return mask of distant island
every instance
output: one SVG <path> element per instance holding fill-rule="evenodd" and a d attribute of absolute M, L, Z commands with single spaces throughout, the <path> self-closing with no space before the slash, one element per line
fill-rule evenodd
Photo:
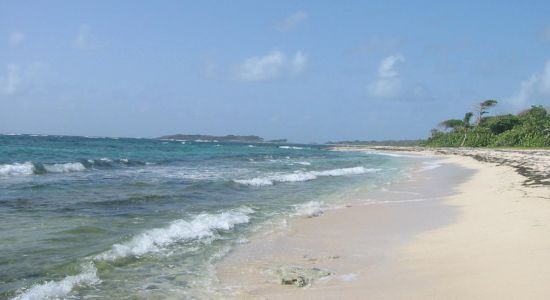
<path fill-rule="evenodd" d="M 261 137 L 253 135 L 236 135 L 214 136 L 210 135 L 190 134 L 176 134 L 172 135 L 167 135 L 158 138 L 161 139 L 182 140 L 189 141 L 197 141 L 220 142 L 237 142 L 272 143 L 287 143 L 287 139 L 265 140 Z"/>

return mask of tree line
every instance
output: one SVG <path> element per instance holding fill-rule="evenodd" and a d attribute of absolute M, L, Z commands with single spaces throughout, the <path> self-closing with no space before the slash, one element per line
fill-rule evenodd
<path fill-rule="evenodd" d="M 498 101 L 493 99 L 489 99 L 477 104 L 473 112 L 466 112 L 462 119 L 451 119 L 443 121 L 439 124 L 438 129 L 432 129 L 431 136 L 421 145 L 436 147 L 550 147 L 550 114 L 548 110 L 540 105 L 529 108 L 522 111 L 517 114 L 508 114 L 489 116 L 490 110 L 497 105 Z"/>

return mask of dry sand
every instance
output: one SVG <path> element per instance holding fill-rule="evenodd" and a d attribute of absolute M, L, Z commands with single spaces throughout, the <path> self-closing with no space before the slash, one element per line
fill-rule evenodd
<path fill-rule="evenodd" d="M 355 205 L 351 207 L 327 211 L 324 215 L 314 218 L 294 218 L 284 229 L 255 237 L 249 243 L 238 248 L 218 265 L 218 274 L 222 284 L 233 291 L 235 298 L 266 299 L 550 299 L 550 189 L 549 185 L 527 186 L 525 177 L 517 173 L 517 168 L 476 160 L 470 157 L 453 155 L 444 157 L 445 165 L 430 176 L 416 175 L 406 190 L 420 186 L 429 186 L 434 195 L 426 201 Z M 276 275 L 278 267 L 296 266 L 331 271 L 333 275 L 314 280 L 309 286 L 300 288 L 281 284 Z M 441 189 L 448 189 L 453 180 L 439 178 L 455 164 L 476 171 L 456 186 L 456 194 L 442 198 Z M 543 170 L 545 166 L 535 165 Z"/>

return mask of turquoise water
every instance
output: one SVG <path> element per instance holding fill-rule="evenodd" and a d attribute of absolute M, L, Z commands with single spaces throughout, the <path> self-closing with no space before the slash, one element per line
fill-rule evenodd
<path fill-rule="evenodd" d="M 407 158 L 361 153 L 329 151 L 314 145 L 239 144 L 207 142 L 21 135 L 14 136 L 0 135 L 0 298 L 31 299 L 66 298 L 70 299 L 93 298 L 150 299 L 211 297 L 217 295 L 214 265 L 234 244 L 245 242 L 247 236 L 276 217 L 299 213 L 300 205 L 340 196 L 358 189 L 375 189 L 400 175 L 407 163 Z"/>

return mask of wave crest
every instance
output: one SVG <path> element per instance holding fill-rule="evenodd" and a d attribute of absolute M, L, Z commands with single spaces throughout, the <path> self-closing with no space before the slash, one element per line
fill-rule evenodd
<path fill-rule="evenodd" d="M 35 166 L 31 163 L 33 162 L 24 162 L 26 163 L 22 163 L 4 164 L 0 165 L 0 176 L 2 175 L 6 176 L 15 175 L 30 175 L 34 174 L 35 168 Z"/>
<path fill-rule="evenodd" d="M 97 275 L 97 270 L 91 261 L 88 263 L 83 265 L 83 271 L 77 275 L 67 276 L 60 281 L 47 281 L 43 283 L 34 285 L 30 288 L 14 298 L 12 300 L 57 299 L 65 298 L 72 290 L 75 286 L 86 285 L 91 285 L 99 283 L 101 282 Z"/>
<path fill-rule="evenodd" d="M 0 164 L 0 176 L 5 176 L 38 175 L 48 173 L 57 173 L 80 172 L 89 169 L 95 169 L 96 167 L 103 168 L 111 168 L 119 166 L 123 166 L 125 167 L 150 165 L 154 163 L 145 162 L 124 158 L 116 160 L 117 161 L 107 158 L 102 158 L 98 159 L 93 159 L 83 160 L 80 162 L 56 163 L 38 163 L 30 161 L 23 163 Z"/>
<path fill-rule="evenodd" d="M 134 237 L 126 243 L 112 245 L 111 250 L 97 256 L 96 259 L 103 260 L 114 260 L 125 257 L 132 256 L 139 256 L 147 253 L 160 251 L 168 246 L 177 242 L 214 236 L 220 230 L 231 230 L 238 224 L 248 223 L 250 219 L 249 215 L 254 211 L 246 206 L 245 208 L 235 209 L 215 214 L 209 214 L 205 213 L 195 216 L 192 220 L 188 221 L 183 219 L 174 221 L 168 226 L 163 228 L 157 228 L 148 230 Z"/>
<path fill-rule="evenodd" d="M 265 177 L 260 177 L 249 179 L 244 179 L 234 180 L 234 182 L 245 185 L 254 186 L 265 186 L 272 185 L 277 182 L 300 182 L 312 180 L 316 179 L 319 177 L 340 176 L 349 175 L 357 175 L 367 173 L 380 171 L 380 169 L 366 168 L 359 166 L 360 167 L 343 168 L 330 170 L 318 171 L 311 171 L 305 172 L 301 171 L 292 173 L 277 174 Z"/>
<path fill-rule="evenodd" d="M 43 166 L 46 171 L 52 173 L 58 173 L 73 172 L 82 171 L 86 170 L 86 168 L 83 164 L 79 162 L 75 162 L 76 163 L 51 164 L 44 164 Z"/>

